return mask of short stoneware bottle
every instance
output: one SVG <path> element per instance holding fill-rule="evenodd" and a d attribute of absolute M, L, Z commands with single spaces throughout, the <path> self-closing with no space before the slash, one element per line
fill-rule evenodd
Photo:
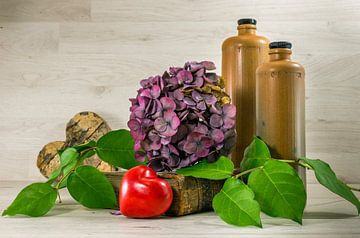
<path fill-rule="evenodd" d="M 291 43 L 287 42 L 272 42 L 269 46 L 270 49 L 269 54 L 270 58 L 269 62 L 258 67 L 256 72 L 257 86 L 256 94 L 257 108 L 256 112 L 257 135 L 261 137 L 269 147 L 272 157 L 276 159 L 289 160 L 294 160 L 305 156 L 305 84 L 304 80 L 305 74 L 304 68 L 298 63 L 291 60 Z M 299 166 L 295 166 L 300 176 L 305 184 L 305 169 Z"/>
<path fill-rule="evenodd" d="M 223 42 L 222 49 L 222 76 L 224 80 L 226 92 L 230 95 L 232 103 L 236 106 L 236 122 L 237 140 L 236 145 L 232 151 L 231 158 L 234 163 L 235 168 L 239 168 L 245 148 L 251 143 L 255 135 L 255 112 L 256 106 L 255 102 L 256 94 L 256 68 L 263 63 L 268 61 L 268 47 L 269 41 L 267 38 L 257 35 L 256 30 L 256 19 L 239 19 L 237 28 L 239 35 L 228 38 Z"/>

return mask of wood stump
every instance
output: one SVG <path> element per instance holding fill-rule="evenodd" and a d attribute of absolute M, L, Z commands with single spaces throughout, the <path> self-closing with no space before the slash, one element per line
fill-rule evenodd
<path fill-rule="evenodd" d="M 212 210 L 212 200 L 215 195 L 220 191 L 225 181 L 226 180 L 212 180 L 202 179 L 191 177 L 179 175 L 172 173 L 158 173 L 158 176 L 166 180 L 170 185 L 172 189 L 173 193 L 173 201 L 171 206 L 165 215 L 174 216 L 180 216 L 200 212 L 208 211 Z M 104 172 L 105 175 L 109 180 L 112 184 L 115 190 L 116 194 L 118 194 L 121 180 L 125 172 L 116 171 L 118 172 Z"/>

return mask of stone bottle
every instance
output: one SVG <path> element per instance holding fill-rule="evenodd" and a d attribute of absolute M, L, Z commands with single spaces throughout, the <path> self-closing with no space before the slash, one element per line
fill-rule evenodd
<path fill-rule="evenodd" d="M 234 163 L 235 168 L 239 168 L 245 148 L 250 144 L 254 137 L 256 131 L 255 124 L 256 105 L 255 101 L 256 95 L 256 68 L 263 63 L 268 61 L 268 47 L 269 41 L 267 38 L 257 35 L 256 30 L 256 19 L 239 19 L 237 28 L 239 35 L 228 38 L 223 42 L 222 49 L 222 76 L 224 80 L 226 92 L 230 95 L 232 102 L 236 107 L 237 111 L 236 118 L 237 141 L 230 157 Z"/>
<path fill-rule="evenodd" d="M 257 135 L 261 137 L 269 147 L 272 157 L 276 159 L 289 160 L 296 160 L 297 158 L 305 156 L 305 83 L 304 78 L 305 74 L 304 69 L 300 64 L 291 60 L 291 43 L 287 42 L 272 42 L 269 46 L 270 49 L 269 54 L 270 57 L 269 62 L 258 67 L 256 73 L 257 85 L 256 96 L 257 106 L 256 121 Z M 305 169 L 299 166 L 294 166 L 305 184 Z"/>

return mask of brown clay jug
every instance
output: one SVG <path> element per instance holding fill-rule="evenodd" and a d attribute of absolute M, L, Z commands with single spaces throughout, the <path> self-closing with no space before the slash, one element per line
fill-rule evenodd
<path fill-rule="evenodd" d="M 256 96 L 257 106 L 256 120 L 257 128 L 257 135 L 263 139 L 265 143 L 269 146 L 272 157 L 276 159 L 289 160 L 296 160 L 297 158 L 305 156 L 305 85 L 304 78 L 305 74 L 304 69 L 300 64 L 291 60 L 291 43 L 287 42 L 272 42 L 269 46 L 270 50 L 269 53 L 270 58 L 269 62 L 258 67 L 256 72 L 257 84 Z M 299 166 L 295 166 L 300 176 L 305 184 L 305 169 Z"/>
<path fill-rule="evenodd" d="M 236 107 L 237 111 L 236 118 L 237 141 L 230 157 L 234 163 L 235 168 L 239 168 L 245 148 L 251 143 L 255 135 L 255 124 L 256 105 L 255 101 L 256 95 L 256 68 L 263 63 L 268 61 L 268 48 L 269 40 L 256 34 L 256 19 L 240 19 L 238 22 L 238 35 L 229 38 L 224 41 L 222 47 L 222 76 L 224 80 L 226 92 L 230 95 L 232 102 Z"/>

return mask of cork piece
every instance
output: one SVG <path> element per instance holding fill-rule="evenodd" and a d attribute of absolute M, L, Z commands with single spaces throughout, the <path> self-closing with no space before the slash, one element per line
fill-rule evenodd
<path fill-rule="evenodd" d="M 77 114 L 67 123 L 66 130 L 66 141 L 57 141 L 51 142 L 44 146 L 39 153 L 37 160 L 37 166 L 42 174 L 47 177 L 59 166 L 60 162 L 60 158 L 57 152 L 58 150 L 84 143 L 93 140 L 97 141 L 99 138 L 111 130 L 105 120 L 95 113 L 91 112 L 82 112 Z M 84 161 L 84 164 L 93 166 L 97 168 L 102 172 L 111 171 L 115 171 L 115 168 L 104 162 L 97 157 L 97 154 Z"/>
<path fill-rule="evenodd" d="M 164 179 L 169 183 L 172 188 L 173 192 L 173 201 L 171 206 L 165 215 L 174 216 L 180 216 L 200 212 L 208 211 L 212 210 L 212 200 L 215 195 L 220 191 L 224 183 L 224 180 L 217 181 L 215 180 L 200 179 L 192 177 L 187 177 L 180 175 L 172 173 L 158 173 L 158 176 Z M 105 172 L 104 174 L 109 180 L 112 184 L 117 194 L 119 191 L 120 184 L 123 176 L 125 172 L 116 171 L 118 172 Z"/>

